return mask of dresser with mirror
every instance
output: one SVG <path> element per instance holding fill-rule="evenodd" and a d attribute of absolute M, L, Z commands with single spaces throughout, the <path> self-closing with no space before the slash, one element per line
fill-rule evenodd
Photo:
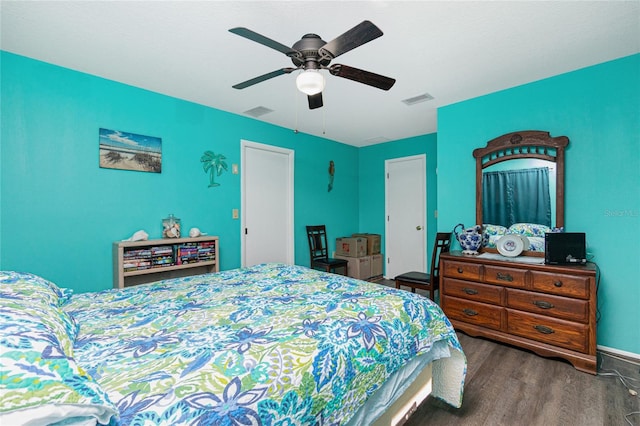
<path fill-rule="evenodd" d="M 565 136 L 553 137 L 543 131 L 521 131 L 503 135 L 488 142 L 486 146 L 473 151 L 476 162 L 476 223 L 499 234 L 522 232 L 532 244 L 517 257 L 502 257 L 486 233 L 480 255 L 468 255 L 454 251 L 440 255 L 440 304 L 455 328 L 470 335 L 484 337 L 530 350 L 542 356 L 563 358 L 579 370 L 596 375 L 597 270 L 591 262 L 580 266 L 548 265 L 544 263 L 544 232 L 560 232 L 565 226 L 564 193 L 565 149 L 570 141 Z M 507 185 L 509 194 L 504 194 L 488 181 L 497 176 L 497 180 L 505 180 L 521 174 L 531 175 L 532 180 Z"/>

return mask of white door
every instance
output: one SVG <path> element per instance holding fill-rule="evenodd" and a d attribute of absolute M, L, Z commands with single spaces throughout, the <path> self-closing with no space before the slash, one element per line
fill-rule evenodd
<path fill-rule="evenodd" d="M 241 144 L 241 176 L 242 198 L 241 204 L 242 220 L 242 267 L 268 262 L 278 262 L 293 264 L 294 260 L 293 215 L 293 179 L 294 151 L 290 150 L 243 140 Z"/>
<path fill-rule="evenodd" d="M 385 211 L 386 215 L 385 238 L 385 248 L 387 261 L 386 270 L 386 277 L 392 280 L 395 276 L 411 271 L 426 272 L 426 155 L 421 155 L 385 160 Z"/>

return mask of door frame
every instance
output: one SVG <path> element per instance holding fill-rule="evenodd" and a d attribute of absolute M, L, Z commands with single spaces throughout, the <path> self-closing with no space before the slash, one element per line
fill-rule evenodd
<path fill-rule="evenodd" d="M 427 257 L 428 251 L 426 246 L 428 237 L 427 220 L 427 178 L 426 174 L 427 162 L 426 154 L 415 155 L 388 159 L 385 160 L 385 167 L 384 171 L 385 175 L 385 250 L 387 262 L 394 256 L 390 249 L 390 244 L 389 223 L 388 218 L 390 214 L 389 191 L 389 181 L 388 177 L 390 164 L 394 163 L 421 159 L 423 166 L 423 174 L 422 185 L 424 189 L 421 194 L 422 204 L 422 217 L 423 235 L 424 239 L 421 243 L 423 252 L 422 261 L 423 267 L 421 272 L 426 272 L 427 264 Z M 389 277 L 388 273 L 388 269 L 385 264 L 384 272 L 385 279 L 392 279 L 395 277 Z"/>
<path fill-rule="evenodd" d="M 247 227 L 246 218 L 246 178 L 245 174 L 246 164 L 245 154 L 247 149 L 253 149 L 286 155 L 288 168 L 287 199 L 288 204 L 286 222 L 287 220 L 287 248 L 286 263 L 293 266 L 295 258 L 294 231 L 294 157 L 295 151 L 288 149 L 241 139 L 241 171 L 240 175 L 241 179 L 241 226 L 240 230 L 241 250 L 241 266 L 246 267 L 246 254 L 245 229 Z"/>

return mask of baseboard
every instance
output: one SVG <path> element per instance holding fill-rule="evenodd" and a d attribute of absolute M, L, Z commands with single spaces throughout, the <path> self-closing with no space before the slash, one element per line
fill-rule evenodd
<path fill-rule="evenodd" d="M 633 360 L 640 362 L 640 354 L 638 354 L 630 352 L 604 346 L 600 345 L 597 345 L 597 350 L 607 353 L 613 354 L 616 355 Z"/>

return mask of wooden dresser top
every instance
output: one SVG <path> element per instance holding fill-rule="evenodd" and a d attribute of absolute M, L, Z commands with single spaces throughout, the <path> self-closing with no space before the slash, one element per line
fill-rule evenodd
<path fill-rule="evenodd" d="M 459 261 L 485 265 L 491 265 L 514 268 L 525 268 L 531 270 L 569 274 L 586 275 L 594 275 L 596 272 L 596 264 L 589 262 L 585 265 L 550 265 L 542 263 L 532 263 L 515 260 L 505 260 L 483 257 L 480 255 L 468 255 L 464 254 L 460 251 L 453 251 L 446 253 L 441 253 L 440 260 Z M 542 260 L 542 258 L 534 258 Z"/>

